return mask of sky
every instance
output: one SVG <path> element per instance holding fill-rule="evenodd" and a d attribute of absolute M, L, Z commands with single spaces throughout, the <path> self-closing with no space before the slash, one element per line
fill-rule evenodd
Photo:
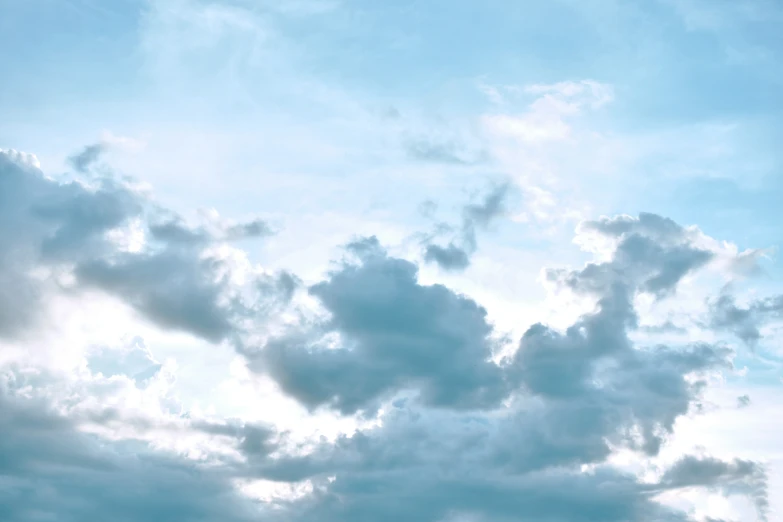
<path fill-rule="evenodd" d="M 0 201 L 0 519 L 9 521 L 336 522 L 710 522 L 783 521 L 783 357 L 782 170 L 783 4 L 774 0 L 349 1 L 345 0 L 0 0 Z"/>

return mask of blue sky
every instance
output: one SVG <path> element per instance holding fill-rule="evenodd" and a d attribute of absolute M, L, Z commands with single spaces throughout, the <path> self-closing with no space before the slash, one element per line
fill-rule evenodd
<path fill-rule="evenodd" d="M 576 520 L 575 514 L 556 509 L 558 495 L 532 489 L 536 472 L 552 473 L 552 490 L 593 491 L 587 467 L 633 501 L 624 504 L 610 495 L 589 509 L 574 497 L 560 499 L 586 520 L 781 520 L 783 507 L 773 492 L 783 481 L 783 448 L 772 435 L 783 428 L 773 417 L 780 405 L 781 213 L 783 7 L 773 0 L 618 0 L 363 2 L 356 0 L 0 0 L 0 45 L 3 49 L 0 125 L 6 211 L 0 210 L 1 281 L 10 289 L 0 302 L 0 341 L 6 414 L 22 419 L 24 410 L 68 426 L 73 451 L 47 457 L 134 467 L 83 445 L 85 436 L 149 458 L 149 468 L 127 471 L 131 481 L 160 466 L 174 474 L 219 461 L 218 471 L 201 481 L 188 482 L 167 505 L 147 490 L 149 511 L 117 508 L 126 521 L 165 513 L 172 520 L 276 519 L 275 504 L 292 520 L 529 520 Z M 428 433 L 436 456 L 467 448 L 450 473 L 461 480 L 468 465 L 484 466 L 486 482 L 440 486 L 428 481 L 444 462 L 383 455 L 385 447 L 404 447 L 412 433 Z M 592 396 L 592 406 L 625 403 L 632 417 L 602 409 L 579 418 L 601 446 L 542 446 L 537 454 L 515 453 L 506 446 L 517 435 L 534 445 L 569 431 L 557 419 Z M 56 493 L 42 510 L 78 520 L 110 510 L 85 492 L 81 506 L 60 504 L 65 481 L 90 475 L 86 463 L 70 477 L 58 471 L 40 476 Z M 21 501 L 35 475 L 16 470 L 8 517 L 22 521 L 39 519 Z M 687 369 L 671 361 L 703 342 L 732 365 L 698 352 L 704 365 Z M 612 395 L 608 390 L 632 371 L 664 383 Z M 186 508 L 176 502 L 194 491 L 222 500 Z M 264 432 L 275 457 L 250 451 L 246 442 Z M 360 489 L 362 481 L 401 490 L 383 499 Z M 310 440 L 312 453 L 297 461 L 286 450 Z M 594 385 L 569 396 L 569 385 L 589 374 Z M 697 378 L 709 383 L 701 392 L 676 386 Z M 418 493 L 404 489 L 409 472 L 421 478 Z M 666 386 L 675 386 L 683 402 L 667 403 Z M 640 372 L 645 365 L 667 367 L 672 375 Z M 514 473 L 496 463 L 499 454 L 517 463 Z M 699 465 L 717 474 L 696 484 Z M 469 422 L 489 423 L 486 433 L 465 428 Z M 672 351 L 652 356 L 646 350 L 659 343 Z M 534 434 L 520 427 L 537 421 L 546 427 Z M 538 383 L 547 374 L 561 393 Z M 481 438 L 496 454 L 471 447 Z M 22 421 L 14 437 L 29 439 Z M 642 448 L 661 438 L 657 452 Z M 553 352 L 551 365 L 536 350 Z M 565 461 L 572 474 L 556 476 Z M 533 504 L 551 494 L 549 507 Z"/>

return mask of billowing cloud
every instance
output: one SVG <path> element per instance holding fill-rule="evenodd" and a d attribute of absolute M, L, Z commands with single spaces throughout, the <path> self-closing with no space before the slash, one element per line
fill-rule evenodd
<path fill-rule="evenodd" d="M 359 254 L 358 262 L 345 264 L 327 280 L 310 287 L 309 293 L 319 299 L 330 315 L 326 323 L 313 326 L 313 331 L 297 332 L 274 340 L 262 351 L 256 364 L 278 381 L 284 390 L 310 407 L 331 406 L 345 413 L 376 407 L 380 399 L 385 399 L 402 389 L 419 390 L 425 403 L 441 407 L 470 408 L 496 405 L 504 395 L 504 386 L 498 367 L 489 360 L 493 353 L 492 328 L 486 320 L 486 311 L 472 300 L 459 295 L 440 285 L 427 286 L 417 283 L 417 265 L 387 255 L 374 237 L 348 247 Z M 336 350 L 329 345 L 333 334 L 337 334 L 339 346 Z"/>
<path fill-rule="evenodd" d="M 249 313 L 248 308 L 229 287 L 228 278 L 230 270 L 225 262 L 209 250 L 217 242 L 270 235 L 271 229 L 264 221 L 256 220 L 245 223 L 212 223 L 211 227 L 191 228 L 178 217 L 162 221 L 157 216 L 162 212 L 145 197 L 112 178 L 99 178 L 94 188 L 75 181 L 63 183 L 45 177 L 39 168 L 0 152 L 0 250 L 0 277 L 4 283 L 0 299 L 0 335 L 15 335 L 30 327 L 42 305 L 42 297 L 52 280 L 35 274 L 40 269 L 71 274 L 75 279 L 69 289 L 97 288 L 118 297 L 159 326 L 186 331 L 216 343 L 238 331 L 238 322 Z M 112 237 L 112 233 L 128 234 L 134 223 L 140 222 L 151 240 L 135 249 L 124 248 Z M 283 287 L 269 284 L 269 275 L 259 275 L 253 288 L 255 293 Z M 280 278 L 290 282 L 290 275 L 281 273 Z"/>
<path fill-rule="evenodd" d="M 185 331 L 213 342 L 234 340 L 254 379 L 269 379 L 304 411 L 366 420 L 354 434 L 301 440 L 273 425 L 193 414 L 164 386 L 171 375 L 139 338 L 119 347 L 90 348 L 71 386 L 53 387 L 40 372 L 6 368 L 0 390 L 0 419 L 5 427 L 0 445 L 5 487 L 0 492 L 0 518 L 24 522 L 55 517 L 59 520 L 306 521 L 531 521 L 565 522 L 692 521 L 688 513 L 662 504 L 660 495 L 696 489 L 749 498 L 763 521 L 769 514 L 766 469 L 752 460 L 682 456 L 651 479 L 615 465 L 611 457 L 623 451 L 654 467 L 683 416 L 696 413 L 710 375 L 731 368 L 733 353 L 722 345 L 699 342 L 648 345 L 638 338 L 640 319 L 635 304 L 641 295 L 661 303 L 676 296 L 680 283 L 709 264 L 717 254 L 699 231 L 650 213 L 583 222 L 576 239 L 597 258 L 582 267 L 545 270 L 547 282 L 586 297 L 595 305 L 562 330 L 539 322 L 527 328 L 512 351 L 479 303 L 440 284 L 422 284 L 416 263 L 391 255 L 374 236 L 347 244 L 344 259 L 306 291 L 317 306 L 280 322 L 286 327 L 258 336 L 243 335 L 269 318 L 276 318 L 301 284 L 294 274 L 257 272 L 226 253 L 227 241 L 270 234 L 267 222 L 230 223 L 214 219 L 196 227 L 154 205 L 128 187 L 110 179 L 98 179 L 96 187 L 47 179 L 32 163 L 0 153 L 0 276 L 13 288 L 0 299 L 0 333 L 9 338 L 29 329 L 47 292 L 98 289 L 119 299 L 161 329 Z M 506 189 L 501 186 L 477 204 L 464 207 L 461 240 L 475 251 L 475 232 L 503 214 Z M 305 493 L 250 501 L 246 490 L 253 482 L 304 488 Z M 135 227 L 144 237 L 131 249 L 115 238 Z M 203 446 L 172 452 L 173 441 L 203 439 Z M 754 307 L 772 315 L 772 302 Z M 132 405 L 155 403 L 150 411 Z"/>
<path fill-rule="evenodd" d="M 158 520 L 189 522 L 198 520 L 245 521 L 257 520 L 260 514 L 257 506 L 237 493 L 226 470 L 210 469 L 176 456 L 150 451 L 144 444 L 128 442 L 110 444 L 80 431 L 77 423 L 53 410 L 43 401 L 22 397 L 6 387 L 0 391 L 0 422 L 4 427 L 0 447 L 4 487 L 0 491 L 0 519 L 11 521 L 56 520 L 67 522 L 110 519 L 127 522 Z"/>
<path fill-rule="evenodd" d="M 641 292 L 664 298 L 673 294 L 680 279 L 708 262 L 710 255 L 690 242 L 684 228 L 653 215 L 585 223 L 615 242 L 609 259 L 577 270 L 559 270 L 559 282 L 598 297 L 596 310 L 581 317 L 564 332 L 537 323 L 524 334 L 515 354 L 497 365 L 487 360 L 489 327 L 477 305 L 440 287 L 418 285 L 414 265 L 388 256 L 373 238 L 356 244 L 352 251 L 361 253 L 358 262 L 346 264 L 310 290 L 330 315 L 313 341 L 307 328 L 300 335 L 272 340 L 251 362 L 274 378 L 286 392 L 309 407 L 326 406 L 348 414 L 384 400 L 388 409 L 381 426 L 318 447 L 308 455 L 259 464 L 259 474 L 292 480 L 308 479 L 321 486 L 316 494 L 287 505 L 288 520 L 493 520 L 567 521 L 690 520 L 686 514 L 664 507 L 654 499 L 662 492 L 694 487 L 715 488 L 752 497 L 761 517 L 765 517 L 765 475 L 757 463 L 745 462 L 715 464 L 704 460 L 678 462 L 656 483 L 644 482 L 611 467 L 606 460 L 619 447 L 654 458 L 674 431 L 676 420 L 695 409 L 708 374 L 731 366 L 731 351 L 701 342 L 676 346 L 637 346 L 628 337 L 638 322 L 632 299 Z M 644 257 L 634 249 L 642 242 L 644 252 L 657 254 Z"/>
<path fill-rule="evenodd" d="M 582 271 L 547 270 L 547 277 L 578 292 L 605 296 L 614 287 L 624 292 L 633 287 L 662 297 L 673 291 L 682 278 L 707 264 L 715 256 L 712 251 L 699 245 L 695 233 L 684 228 L 669 219 L 647 213 L 641 213 L 638 218 L 623 216 L 583 222 L 579 231 L 583 235 L 596 234 L 612 242 L 613 253 L 611 261 L 588 264 Z"/>
<path fill-rule="evenodd" d="M 114 248 L 105 233 L 124 224 L 141 213 L 141 207 L 137 198 L 127 190 L 109 182 L 92 191 L 75 182 L 62 184 L 45 177 L 39 169 L 31 164 L 19 161 L 12 155 L 0 152 L 0 278 L 3 290 L 0 294 L 0 335 L 14 335 L 29 327 L 39 309 L 45 284 L 33 273 L 36 268 L 75 263 L 104 255 Z"/>

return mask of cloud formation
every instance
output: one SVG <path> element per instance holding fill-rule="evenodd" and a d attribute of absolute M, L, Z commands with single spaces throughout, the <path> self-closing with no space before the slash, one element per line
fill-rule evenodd
<path fill-rule="evenodd" d="M 219 242 L 270 235 L 271 230 L 265 222 L 258 220 L 236 224 L 219 223 L 209 228 L 190 228 L 178 218 L 161 222 L 156 216 L 161 213 L 147 198 L 112 178 L 98 178 L 94 188 L 76 181 L 63 183 L 47 178 L 37 167 L 0 152 L 0 278 L 4 289 L 0 296 L 0 335 L 15 336 L 30 327 L 43 306 L 43 296 L 53 284 L 52 280 L 36 276 L 36 270 L 70 274 L 76 279 L 69 285 L 71 290 L 97 288 L 121 299 L 151 321 L 163 327 L 186 331 L 213 342 L 222 341 L 239 330 L 237 321 L 249 313 L 252 306 L 239 299 L 229 283 L 227 262 L 209 249 Z M 127 248 L 111 234 L 128 235 L 139 223 L 151 240 L 137 248 Z M 257 294 L 282 287 L 269 284 L 269 275 L 259 275 L 251 293 Z M 290 274 L 274 276 L 291 283 Z M 285 296 L 269 295 L 270 300 Z"/>
<path fill-rule="evenodd" d="M 43 400 L 20 397 L 6 381 L 0 393 L 0 422 L 4 426 L 0 449 L 4 486 L 0 491 L 0 518 L 10 521 L 57 520 L 68 522 L 111 519 L 128 522 L 163 519 L 178 522 L 192 522 L 198 520 L 221 520 L 233 522 L 258 520 L 259 512 L 252 502 L 237 493 L 224 471 L 204 468 L 193 462 L 147 449 L 140 443 L 107 443 L 80 431 L 77 422 L 52 410 Z"/>
<path fill-rule="evenodd" d="M 627 335 L 638 326 L 632 298 L 641 292 L 664 298 L 674 292 L 680 279 L 708 262 L 711 254 L 692 244 L 692 234 L 670 220 L 648 214 L 635 218 L 621 217 L 585 223 L 583 228 L 615 242 L 609 261 L 588 264 L 584 269 L 555 271 L 559 283 L 597 297 L 597 310 L 581 317 L 563 333 L 538 323 L 525 332 L 514 355 L 498 364 L 488 360 L 487 336 L 491 330 L 477 305 L 442 288 L 417 285 L 415 265 L 389 257 L 374 238 L 348 247 L 360 253 L 358 262 L 346 264 L 309 290 L 330 313 L 325 328 L 336 342 L 328 344 L 326 335 L 309 341 L 306 334 L 275 339 L 252 362 L 278 382 L 283 390 L 310 408 L 324 405 L 347 415 L 383 400 L 390 411 L 383 419 L 383 426 L 320 447 L 307 456 L 291 460 L 286 466 L 299 470 L 291 479 L 308 478 L 323 486 L 317 494 L 289 505 L 291 520 L 444 520 L 539 520 L 564 521 L 689 520 L 686 514 L 665 508 L 654 500 L 658 493 L 689 487 L 718 487 L 752 496 L 762 519 L 766 514 L 765 476 L 757 464 L 685 460 L 676 464 L 657 484 L 643 483 L 608 466 L 607 459 L 618 446 L 655 458 L 672 433 L 677 419 L 691 411 L 699 398 L 707 373 L 730 367 L 731 352 L 723 347 L 697 343 L 678 346 L 635 346 Z M 580 471 L 584 465 L 597 466 L 591 474 Z"/>
<path fill-rule="evenodd" d="M 86 146 L 83 150 L 69 158 L 69 164 L 78 172 L 83 174 L 88 172 L 91 167 L 95 164 L 106 151 L 109 147 L 106 143 L 101 142 Z"/>
<path fill-rule="evenodd" d="M 506 202 L 510 188 L 510 184 L 499 184 L 486 194 L 480 203 L 473 203 L 465 205 L 462 210 L 462 220 L 458 237 L 444 246 L 432 242 L 433 238 L 428 238 L 423 255 L 425 262 L 436 263 L 441 269 L 449 271 L 460 271 L 466 269 L 470 264 L 470 258 L 478 250 L 477 236 L 477 230 L 486 230 L 491 223 L 506 213 Z"/>
<path fill-rule="evenodd" d="M 775 296 L 754 300 L 744 307 L 737 305 L 733 296 L 729 294 L 723 294 L 709 304 L 709 325 L 716 329 L 730 332 L 749 346 L 755 346 L 762 338 L 760 328 L 770 323 L 783 320 L 783 296 Z"/>
<path fill-rule="evenodd" d="M 6 487 L 0 493 L 0 516 L 24 522 L 55 516 L 64 521 L 111 518 L 131 522 L 154 519 L 201 521 L 468 521 L 626 522 L 640 520 L 691 521 L 689 514 L 659 502 L 661 494 L 696 488 L 749 498 L 762 521 L 769 517 L 766 469 L 755 461 L 683 456 L 652 480 L 615 466 L 610 458 L 621 450 L 645 462 L 656 463 L 682 416 L 697 413 L 710 376 L 731 368 L 733 353 L 723 345 L 700 342 L 649 345 L 636 340 L 640 322 L 635 303 L 644 295 L 660 302 L 676 296 L 680 283 L 709 264 L 716 255 L 699 231 L 651 213 L 582 222 L 576 240 L 597 257 L 582 267 L 545 270 L 546 282 L 589 299 L 595 305 L 563 330 L 539 322 L 529 327 L 511 350 L 481 304 L 440 284 L 422 284 L 415 262 L 394 256 L 374 237 L 359 238 L 344 247 L 344 256 L 322 280 L 306 287 L 317 307 L 288 317 L 283 328 L 258 336 L 244 335 L 279 315 L 301 283 L 293 274 L 257 272 L 245 266 L 244 280 L 237 282 L 237 261 L 220 250 L 231 240 L 268 235 L 272 230 L 263 220 L 237 224 L 213 219 L 196 228 L 113 179 L 100 178 L 95 186 L 51 180 L 32 164 L 0 153 L 0 277 L 15 287 L 0 300 L 0 334 L 12 339 L 30 329 L 48 292 L 78 293 L 89 287 L 110 294 L 162 329 L 188 332 L 211 342 L 233 341 L 255 379 L 268 379 L 307 412 L 368 420 L 353 434 L 302 441 L 272 425 L 191 415 L 174 397 L 162 395 L 156 416 L 126 406 L 169 376 L 139 338 L 118 349 L 91 349 L 67 393 L 53 393 L 47 375 L 20 367 L 5 368 L 0 395 L 0 418 L 6 429 L 0 445 Z M 461 240 L 475 252 L 475 233 L 503 214 L 507 187 L 498 187 L 481 202 L 464 207 Z M 203 437 L 208 450 L 197 460 L 193 451 L 172 452 L 151 444 L 162 433 L 182 438 Z M 305 493 L 250 501 L 242 486 L 255 482 L 305 489 Z M 144 238 L 131 248 L 116 237 L 136 228 Z M 773 302 L 747 308 L 773 314 Z M 739 324 L 730 313 L 718 326 Z M 59 272 L 69 274 L 68 283 L 55 284 Z M 28 267 L 49 271 L 43 277 Z"/>
<path fill-rule="evenodd" d="M 492 328 L 486 320 L 486 311 L 471 299 L 461 296 L 440 285 L 420 285 L 417 280 L 417 267 L 408 261 L 390 257 L 373 236 L 347 246 L 358 256 L 357 262 L 347 262 L 327 280 L 309 287 L 309 294 L 318 298 L 331 317 L 324 323 L 274 340 L 262 350 L 256 364 L 274 378 L 284 390 L 311 408 L 327 405 L 347 414 L 377 407 L 378 401 L 389 397 L 401 389 L 417 389 L 426 405 L 461 409 L 494 406 L 504 395 L 504 385 L 497 366 L 489 360 L 493 353 Z M 337 334 L 339 348 L 329 346 L 332 334 Z"/>

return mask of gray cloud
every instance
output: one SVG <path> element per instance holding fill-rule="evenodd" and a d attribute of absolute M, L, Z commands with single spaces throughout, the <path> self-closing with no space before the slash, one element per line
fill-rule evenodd
<path fill-rule="evenodd" d="M 484 230 L 496 219 L 505 214 L 506 210 L 505 205 L 511 185 L 506 183 L 497 186 L 485 195 L 483 200 L 479 203 L 465 205 L 462 210 L 462 222 L 459 232 L 459 238 L 445 246 L 432 243 L 433 237 L 429 237 L 426 241 L 424 256 L 424 261 L 435 263 L 443 269 L 451 271 L 463 270 L 469 266 L 471 258 L 478 248 L 477 239 L 477 230 Z"/>
<path fill-rule="evenodd" d="M 44 403 L 35 399 L 23 399 L 4 390 L 0 392 L 0 423 L 3 427 L 3 435 L 0 439 L 0 462 L 4 486 L 0 490 L 0 519 L 18 522 L 49 520 L 80 522 L 87 520 L 112 520 L 124 522 L 146 522 L 150 520 L 164 520 L 176 522 L 217 521 L 240 522 L 257 520 L 263 515 L 258 506 L 236 493 L 225 470 L 204 467 L 176 457 L 149 451 L 141 443 L 110 443 L 79 432 L 77 423 L 55 413 Z"/>
<path fill-rule="evenodd" d="M 140 214 L 142 208 L 133 194 L 108 181 L 95 190 L 89 190 L 77 183 L 60 184 L 47 178 L 36 167 L 15 161 L 11 155 L 0 152 L 0 284 L 0 336 L 11 336 L 19 334 L 31 326 L 40 307 L 40 300 L 45 288 L 45 283 L 33 277 L 29 272 L 36 267 L 71 263 L 103 255 L 114 248 L 104 235 Z"/>
<path fill-rule="evenodd" d="M 70 165 L 78 172 L 83 173 L 87 173 L 93 164 L 98 161 L 108 148 L 106 144 L 101 142 L 86 146 L 82 151 L 68 158 Z"/>
<path fill-rule="evenodd" d="M 331 315 L 330 322 L 316 327 L 314 333 L 306 332 L 275 339 L 262 351 L 256 367 L 269 372 L 285 390 L 311 408 L 327 405 L 346 413 L 373 408 L 378 401 L 401 389 L 409 388 L 418 390 L 423 401 L 434 406 L 462 408 L 484 407 L 496 404 L 505 395 L 498 366 L 487 360 L 492 356 L 491 326 L 486 322 L 486 311 L 470 299 L 457 295 L 441 285 L 425 286 L 417 283 L 417 266 L 407 261 L 388 257 L 374 237 L 353 244 L 348 248 L 361 256 L 358 263 L 345 265 L 327 280 L 310 287 L 309 293 L 318 298 Z M 325 334 L 339 332 L 343 346 L 339 349 L 328 349 Z"/>
<path fill-rule="evenodd" d="M 82 284 L 97 287 L 118 296 L 161 327 L 188 331 L 213 342 L 220 342 L 233 331 L 232 314 L 230 307 L 221 303 L 224 283 L 217 278 L 220 261 L 212 259 L 201 259 L 187 251 L 183 252 L 165 250 L 161 253 L 143 254 L 130 253 L 118 255 L 111 259 L 92 260 L 79 264 L 76 269 L 76 275 Z"/>
<path fill-rule="evenodd" d="M 761 338 L 760 328 L 769 323 L 783 319 L 783 296 L 775 296 L 752 301 L 747 307 L 739 307 L 732 296 L 728 294 L 724 294 L 709 304 L 709 326 L 718 330 L 729 331 L 748 345 L 753 347 Z"/>
<path fill-rule="evenodd" d="M 110 178 L 98 178 L 96 189 L 74 182 L 63 184 L 47 178 L 36 167 L 16 161 L 9 155 L 0 152 L 0 284 L 0 336 L 15 336 L 31 328 L 41 306 L 42 295 L 56 286 L 52 281 L 32 277 L 29 272 L 35 268 L 72 270 L 77 279 L 76 290 L 85 287 L 98 288 L 122 299 L 158 326 L 186 331 L 214 342 L 221 341 L 238 331 L 238 322 L 253 312 L 227 293 L 226 268 L 222 262 L 204 254 L 204 249 L 217 241 L 224 241 L 268 235 L 272 230 L 261 220 L 218 227 L 217 233 L 189 227 L 177 216 L 160 222 L 149 218 L 162 213 L 145 198 Z M 145 223 L 155 244 L 141 251 L 124 251 L 107 236 L 107 232 L 125 229 L 133 219 Z M 257 282 L 256 291 L 282 291 L 258 301 L 257 305 L 269 308 L 269 300 L 285 300 L 290 298 L 292 280 L 288 274 L 279 274 L 280 283 L 271 283 L 268 275 Z"/>
<path fill-rule="evenodd" d="M 150 224 L 149 229 L 153 237 L 160 241 L 173 244 L 194 246 L 207 244 L 218 240 L 229 241 L 266 237 L 274 234 L 270 226 L 263 220 L 255 219 L 247 222 L 229 225 L 217 225 L 215 231 L 210 231 L 203 227 L 197 228 L 189 227 L 180 217 L 176 217 Z"/>
<path fill-rule="evenodd" d="M 420 285 L 416 264 L 390 256 L 374 237 L 355 241 L 346 247 L 346 259 L 323 281 L 307 289 L 328 313 L 318 321 L 303 320 L 256 351 L 240 344 L 252 370 L 268 374 L 282 390 L 308 408 L 330 408 L 344 414 L 386 412 L 380 424 L 334 442 L 320 440 L 288 453 L 285 435 L 265 425 L 189 420 L 189 429 L 229 440 L 246 459 L 215 458 L 208 467 L 151 450 L 138 441 L 110 442 L 82 433 L 80 422 L 119 424 L 149 431 L 162 428 L 148 419 L 132 419 L 111 408 L 62 416 L 46 404 L 0 387 L 0 464 L 4 482 L 0 492 L 0 519 L 18 522 L 38 520 L 115 520 L 343 522 L 409 520 L 415 522 L 566 522 L 691 521 L 688 515 L 655 502 L 660 492 L 695 487 L 751 497 L 763 520 L 769 507 L 765 473 L 758 463 L 687 457 L 665 472 L 659 483 L 649 484 L 613 468 L 606 460 L 614 446 L 656 456 L 679 417 L 693 410 L 705 385 L 704 374 L 731 366 L 731 351 L 711 344 L 637 345 L 629 335 L 640 323 L 632 303 L 640 292 L 664 299 L 674 297 L 679 281 L 708 262 L 712 255 L 696 245 L 689 230 L 658 216 L 643 214 L 637 218 L 619 217 L 584 223 L 584 229 L 612 239 L 616 247 L 609 260 L 574 270 L 549 270 L 549 279 L 596 298 L 596 307 L 563 331 L 537 323 L 521 337 L 516 352 L 497 365 L 489 359 L 497 347 L 486 312 L 478 303 L 441 285 Z M 121 298 L 153 322 L 219 341 L 241 331 L 242 323 L 277 312 L 276 302 L 289 299 L 300 282 L 289 273 L 256 278 L 251 284 L 259 299 L 241 302 L 228 290 L 221 261 L 205 256 L 205 246 L 228 237 L 264 235 L 264 227 L 251 226 L 219 238 L 175 219 L 150 223 L 145 200 L 108 180 L 96 189 L 48 181 L 39 171 L 0 156 L 0 278 L 20 285 L 0 295 L 0 333 L 8 335 L 40 306 L 37 297 L 47 289 L 26 275 L 26 266 L 74 267 L 78 284 L 96 287 Z M 263 507 L 237 494 L 233 481 L 254 478 L 287 482 L 313 481 L 313 494 Z M 107 359 L 101 351 L 87 360 L 90 370 L 143 379 L 156 362 L 143 346 L 132 345 L 125 358 Z M 105 235 L 135 218 L 141 218 L 155 241 L 140 252 L 121 251 Z M 503 211 L 503 192 L 464 209 L 464 230 L 482 228 Z M 773 315 L 772 301 L 758 308 Z M 24 382 L 25 390 L 46 384 Z"/>
<path fill-rule="evenodd" d="M 358 263 L 347 264 L 310 290 L 331 314 L 325 329 L 340 336 L 341 344 L 333 348 L 321 337 L 311 338 L 308 324 L 299 334 L 275 340 L 250 362 L 271 373 L 285 391 L 309 407 L 328 406 L 347 414 L 395 397 L 395 392 L 416 389 L 420 395 L 394 400 L 381 426 L 320 446 L 309 455 L 257 463 L 257 474 L 282 480 L 312 479 L 321 488 L 311 497 L 285 505 L 285 520 L 357 521 L 362 520 L 580 521 L 690 520 L 686 514 L 662 507 L 653 499 L 659 492 L 687 487 L 715 488 L 752 497 L 764 518 L 764 474 L 746 474 L 748 464 L 730 463 L 724 472 L 683 461 L 667 472 L 659 484 L 645 484 L 606 465 L 612 447 L 623 447 L 656 456 L 673 431 L 676 420 L 694 407 L 706 382 L 699 375 L 730 366 L 731 351 L 704 343 L 675 346 L 635 346 L 627 334 L 639 324 L 632 298 L 642 291 L 670 297 L 683 275 L 697 269 L 710 257 L 690 245 L 681 228 L 661 219 L 643 218 L 644 227 L 623 218 L 622 223 L 607 222 L 606 232 L 618 236 L 617 248 L 610 261 L 578 270 L 557 272 L 562 282 L 599 297 L 597 307 L 563 332 L 538 324 L 526 331 L 515 354 L 498 367 L 485 362 L 491 347 L 481 344 L 491 330 L 474 303 L 440 288 L 417 285 L 415 265 L 388 257 L 374 239 L 362 240 L 350 249 L 361 256 Z M 598 467 L 588 475 L 578 470 L 587 463 Z M 472 376 L 462 367 L 478 368 Z M 449 401 L 434 399 L 448 392 Z M 638 251 L 639 237 L 647 242 Z M 505 398 L 511 406 L 499 406 Z"/>
<path fill-rule="evenodd" d="M 450 242 L 446 247 L 434 244 L 427 245 L 425 249 L 424 258 L 425 262 L 433 262 L 439 265 L 442 269 L 451 271 L 454 270 L 463 270 L 469 266 L 470 262 L 469 254 L 463 249 Z"/>
<path fill-rule="evenodd" d="M 579 271 L 556 269 L 546 270 L 547 278 L 582 293 L 604 295 L 617 289 L 636 289 L 662 297 L 672 292 L 682 278 L 707 264 L 714 257 L 713 253 L 697 246 L 686 229 L 668 219 L 652 214 L 641 213 L 638 218 L 623 216 L 583 222 L 580 226 L 580 230 L 595 232 L 618 241 L 611 260 L 603 263 L 591 263 Z"/>

